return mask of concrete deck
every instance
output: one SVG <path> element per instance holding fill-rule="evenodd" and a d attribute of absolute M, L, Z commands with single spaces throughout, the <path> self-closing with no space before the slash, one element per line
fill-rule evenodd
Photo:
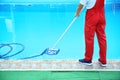
<path fill-rule="evenodd" d="M 34 70 L 32 69 L 37 70 L 119 70 L 120 72 L 120 60 L 108 60 L 108 62 L 107 67 L 101 67 L 97 60 L 93 60 L 93 65 L 91 66 L 87 66 L 82 64 L 77 61 L 79 60 L 0 60 L 0 70 L 22 70 L 20 69 L 25 70 Z"/>

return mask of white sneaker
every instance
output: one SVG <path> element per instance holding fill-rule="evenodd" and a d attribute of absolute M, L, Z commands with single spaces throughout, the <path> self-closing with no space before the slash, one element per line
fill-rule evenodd
<path fill-rule="evenodd" d="M 100 60 L 101 59 L 98 59 L 100 66 L 105 67 L 107 66 L 107 64 L 103 64 Z"/>

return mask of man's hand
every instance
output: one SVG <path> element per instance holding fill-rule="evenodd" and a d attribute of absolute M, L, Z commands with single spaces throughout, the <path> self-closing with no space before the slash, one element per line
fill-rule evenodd
<path fill-rule="evenodd" d="M 77 10 L 75 14 L 75 17 L 79 17 L 79 15 L 83 8 L 83 5 L 81 4 L 79 4 Z"/>

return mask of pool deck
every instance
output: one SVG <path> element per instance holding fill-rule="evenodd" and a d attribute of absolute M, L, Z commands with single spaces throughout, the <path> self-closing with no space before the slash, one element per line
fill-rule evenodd
<path fill-rule="evenodd" d="M 72 60 L 68 59 L 70 60 L 0 60 L 0 70 L 113 70 L 120 71 L 120 60 L 108 60 L 107 67 L 104 67 L 100 66 L 100 65 L 97 60 L 93 60 L 93 65 L 91 66 L 89 66 L 79 63 L 78 60 Z"/>

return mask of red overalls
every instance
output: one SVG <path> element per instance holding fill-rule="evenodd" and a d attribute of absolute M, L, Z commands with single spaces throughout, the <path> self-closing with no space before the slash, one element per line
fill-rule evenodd
<path fill-rule="evenodd" d="M 106 64 L 106 46 L 107 48 L 106 41 L 105 26 L 106 24 L 104 12 L 104 0 L 96 0 L 96 2 L 93 8 L 87 10 L 86 14 L 85 27 L 85 41 L 86 47 L 85 51 L 86 49 L 85 55 L 85 59 L 86 61 L 91 60 L 92 60 L 93 53 L 94 47 L 94 37 L 95 33 L 96 33 L 98 40 L 100 50 L 99 53 L 100 57 L 100 61 L 105 64 Z"/>

